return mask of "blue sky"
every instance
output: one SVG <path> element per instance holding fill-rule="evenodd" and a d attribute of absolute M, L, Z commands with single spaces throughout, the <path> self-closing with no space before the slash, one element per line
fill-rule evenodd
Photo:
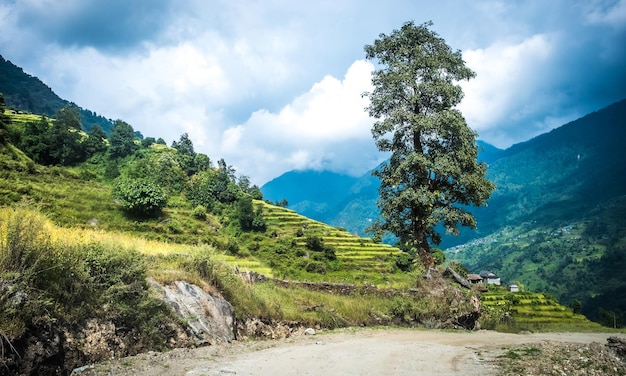
<path fill-rule="evenodd" d="M 384 158 L 376 150 L 370 131 L 372 121 L 363 110 L 368 102 L 359 94 L 370 89 L 371 63 L 364 60 L 363 45 L 372 43 L 380 33 L 388 34 L 408 20 L 418 24 L 432 20 L 434 29 L 455 49 L 461 50 L 468 66 L 475 70 L 478 77 L 463 85 L 465 97 L 460 107 L 468 123 L 483 140 L 503 148 L 528 139 L 626 97 L 626 0 L 476 1 L 447 0 L 439 1 L 331 1 L 79 0 L 0 0 L 0 54 L 50 86 L 58 95 L 109 118 L 125 120 L 146 136 L 163 137 L 169 144 L 187 131 L 196 149 L 214 159 L 223 158 L 259 186 L 288 170 L 314 168 L 359 175 L 376 166 Z"/>

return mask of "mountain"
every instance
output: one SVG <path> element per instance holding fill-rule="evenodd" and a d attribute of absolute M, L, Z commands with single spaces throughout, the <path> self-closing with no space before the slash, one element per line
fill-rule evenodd
<path fill-rule="evenodd" d="M 4 95 L 7 107 L 26 112 L 49 117 L 54 117 L 57 111 L 67 105 L 69 102 L 61 98 L 53 92 L 51 88 L 49 87 L 36 77 L 30 75 L 24 72 L 23 69 L 6 60 L 0 54 L 0 92 Z M 86 132 L 90 131 L 93 125 L 98 125 L 108 134 L 113 125 L 112 121 L 101 116 L 89 110 L 80 108 L 82 120 L 83 128 Z"/>
<path fill-rule="evenodd" d="M 626 296 L 626 277 L 615 268 L 626 265 L 626 149 L 623 145 L 626 135 L 626 99 L 527 141 L 502 150 L 480 141 L 481 152 L 479 158 L 489 164 L 487 176 L 497 186 L 486 207 L 470 208 L 477 219 L 478 229 L 463 229 L 459 237 L 445 236 L 441 245 L 446 251 L 448 259 L 461 262 L 474 271 L 493 270 L 506 281 L 518 281 L 529 289 L 548 292 L 565 304 L 577 300 L 582 303 L 584 313 L 597 320 L 602 320 L 600 309 L 626 313 L 626 300 L 618 297 Z M 378 183 L 368 172 L 349 187 L 335 191 L 331 201 L 315 201 L 326 209 L 322 216 L 315 218 L 360 234 L 378 213 L 376 205 Z M 290 201 L 290 208 L 297 208 L 299 203 L 309 199 L 304 195 L 290 200 L 291 189 L 298 185 L 282 186 L 278 177 L 273 183 L 274 192 L 279 192 Z M 314 190 L 315 185 L 308 181 L 307 191 Z M 327 183 L 321 178 L 316 184 L 322 186 Z"/>
<path fill-rule="evenodd" d="M 276 201 L 284 199 L 288 200 L 288 207 L 308 217 L 340 227 L 361 235 L 367 235 L 365 230 L 378 216 L 378 208 L 376 202 L 378 195 L 378 179 L 372 175 L 372 170 L 357 178 L 347 176 L 329 171 L 319 171 L 307 170 L 305 171 L 289 171 L 262 186 L 261 191 L 266 199 Z M 479 160 L 489 163 L 498 159 L 504 154 L 504 150 L 498 148 L 479 139 L 477 143 L 479 147 Z"/>
<path fill-rule="evenodd" d="M 328 171 L 301 170 L 299 171 L 290 171 L 268 182 L 261 187 L 261 191 L 265 199 L 276 202 L 284 199 L 288 201 L 290 208 L 305 216 L 322 221 L 328 213 L 332 213 L 335 206 L 344 200 L 349 193 L 351 187 L 358 179 L 353 177 Z"/>

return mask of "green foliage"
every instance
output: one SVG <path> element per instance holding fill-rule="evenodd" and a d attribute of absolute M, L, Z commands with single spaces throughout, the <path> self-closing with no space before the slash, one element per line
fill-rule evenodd
<path fill-rule="evenodd" d="M 39 122 L 26 122 L 21 138 L 19 146 L 26 154 L 36 162 L 42 164 L 50 164 L 50 147 L 49 140 L 47 136 L 51 125 L 47 118 L 41 116 Z"/>
<path fill-rule="evenodd" d="M 107 151 L 108 147 L 106 140 L 106 135 L 100 126 L 94 125 L 91 129 L 86 140 L 83 142 L 83 146 L 85 153 L 88 158 L 94 156 L 94 155 L 103 153 Z"/>
<path fill-rule="evenodd" d="M 201 220 L 206 220 L 207 216 L 207 208 L 201 205 L 197 205 L 192 211 L 192 213 L 191 213 L 194 218 Z"/>
<path fill-rule="evenodd" d="M 178 163 L 188 176 L 192 175 L 198 171 L 198 167 L 196 165 L 196 153 L 194 150 L 193 144 L 186 132 L 180 136 L 179 142 L 174 141 L 171 147 L 177 150 L 176 159 Z"/>
<path fill-rule="evenodd" d="M 446 258 L 444 253 L 441 249 L 437 248 L 435 248 L 431 250 L 431 252 L 432 256 L 435 263 L 435 265 L 443 265 L 445 262 Z"/>
<path fill-rule="evenodd" d="M 238 186 L 230 180 L 229 176 L 223 171 L 208 170 L 197 173 L 191 179 L 185 193 L 189 201 L 194 205 L 202 205 L 212 212 L 216 207 L 217 203 L 229 204 L 236 201 L 240 194 L 240 190 Z"/>
<path fill-rule="evenodd" d="M 167 203 L 167 197 L 163 189 L 152 183 L 144 180 L 139 180 L 119 179 L 115 184 L 113 188 L 113 196 L 119 200 L 123 208 L 130 213 L 142 217 L 158 215 Z"/>
<path fill-rule="evenodd" d="M 4 143 L 9 137 L 9 126 L 11 121 L 9 117 L 5 113 L 6 108 L 4 95 L 0 92 L 0 143 Z"/>
<path fill-rule="evenodd" d="M 459 51 L 453 51 L 442 38 L 428 28 L 433 24 L 427 23 L 417 26 L 411 21 L 389 35 L 381 34 L 374 44 L 365 46 L 367 58 L 377 60 L 380 67 L 372 75 L 373 92 L 367 93 L 370 100 L 369 114 L 377 120 L 371 130 L 380 151 L 392 153 L 390 160 L 374 171 L 374 175 L 380 178 L 379 199 L 382 220 L 374 223 L 372 230 L 377 233 L 390 232 L 396 235 L 403 244 L 410 244 L 418 250 L 423 262 L 430 263 L 428 239 L 438 245 L 442 239 L 434 227 L 441 223 L 449 232 L 458 233 L 458 225 L 476 227 L 475 219 L 467 209 L 468 205 L 484 205 L 495 185 L 485 179 L 486 165 L 477 162 L 476 134 L 467 125 L 462 115 L 455 107 L 461 100 L 463 94 L 458 81 L 471 79 L 475 75 L 465 64 Z"/>
<path fill-rule="evenodd" d="M 253 199 L 248 195 L 241 195 L 237 202 L 236 213 L 240 228 L 244 231 L 249 231 L 264 232 L 266 229 L 266 224 L 262 214 L 263 207 L 261 205 L 255 209 L 253 206 Z"/>
<path fill-rule="evenodd" d="M 110 145 L 109 150 L 109 156 L 113 159 L 123 158 L 132 154 L 137 150 L 138 146 L 135 142 L 136 137 L 132 126 L 121 120 L 116 120 L 109 136 L 109 141 Z"/>
<path fill-rule="evenodd" d="M 405 252 L 398 254 L 396 257 L 395 263 L 398 268 L 399 269 L 405 272 L 409 271 L 412 269 L 414 258 L 415 256 Z"/>
<path fill-rule="evenodd" d="M 14 210 L 2 209 L 0 213 L 2 220 L 0 224 L 0 326 L 7 337 L 14 340 L 29 331 L 36 331 L 53 323 L 69 326 L 83 325 L 88 317 L 114 321 L 117 327 L 136 331 L 137 335 L 146 338 L 156 346 L 161 348 L 163 339 L 155 329 L 160 323 L 171 320 L 171 313 L 163 302 L 150 296 L 146 282 L 147 272 L 143 256 L 134 251 L 97 243 L 71 244 L 62 240 L 54 241 L 51 237 L 51 228 L 45 219 L 37 213 L 21 209 Z"/>
<path fill-rule="evenodd" d="M 184 188 L 188 180 L 186 173 L 181 167 L 177 159 L 175 150 L 170 148 L 154 145 L 149 148 L 138 150 L 131 156 L 127 157 L 125 162 L 121 163 L 122 167 L 120 174 L 131 179 L 141 179 L 149 181 L 161 187 L 170 194 L 180 193 Z"/>

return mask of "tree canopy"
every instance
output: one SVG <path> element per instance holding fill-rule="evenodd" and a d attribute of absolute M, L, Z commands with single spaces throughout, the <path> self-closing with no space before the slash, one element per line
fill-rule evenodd
<path fill-rule="evenodd" d="M 136 135 L 131 125 L 121 120 L 116 120 L 113 128 L 109 136 L 109 140 L 110 144 L 109 151 L 111 158 L 122 158 L 132 154 L 139 147 L 135 143 Z"/>
<path fill-rule="evenodd" d="M 374 44 L 365 46 L 366 57 L 377 62 L 377 68 L 372 74 L 373 91 L 363 94 L 371 100 L 367 109 L 370 116 L 376 119 L 371 130 L 379 151 L 391 152 L 391 158 L 373 173 L 381 180 L 378 203 L 382 217 L 370 229 L 377 234 L 390 232 L 396 235 L 404 246 L 415 249 L 427 266 L 433 264 L 429 241 L 438 245 L 442 237 L 435 229 L 440 222 L 448 232 L 458 234 L 460 226 L 476 227 L 475 217 L 467 210 L 468 205 L 484 206 L 495 186 L 485 178 L 487 166 L 477 161 L 476 133 L 468 127 L 460 111 L 456 107 L 464 96 L 458 81 L 472 79 L 476 74 L 464 64 L 460 51 L 453 51 L 439 35 L 430 29 L 432 22 L 417 25 L 410 21 L 389 35 L 381 34 Z"/>

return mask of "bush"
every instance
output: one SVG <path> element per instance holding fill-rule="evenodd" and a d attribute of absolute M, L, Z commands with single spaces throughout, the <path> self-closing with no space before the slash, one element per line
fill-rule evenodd
<path fill-rule="evenodd" d="M 146 280 L 147 272 L 144 256 L 133 250 L 98 243 L 70 244 L 61 239 L 53 240 L 51 234 L 54 229 L 39 213 L 23 210 L 2 209 L 0 213 L 0 329 L 9 339 L 14 340 L 29 332 L 40 330 L 40 326 L 55 323 L 62 326 L 80 326 L 86 318 L 97 318 L 113 321 L 117 327 L 123 327 L 135 331 L 160 348 L 163 342 L 162 335 L 154 331 L 158 324 L 170 320 L 170 311 L 164 303 L 150 295 Z"/>
<path fill-rule="evenodd" d="M 207 209 L 205 206 L 201 205 L 197 205 L 192 211 L 192 213 L 191 213 L 193 217 L 199 220 L 206 220 L 207 214 Z"/>
<path fill-rule="evenodd" d="M 153 216 L 161 212 L 167 203 L 167 197 L 165 193 L 161 188 L 150 182 L 139 179 L 135 180 L 125 179 L 121 179 L 113 186 L 113 196 L 118 199 L 125 210 L 132 214 L 140 216 Z"/>
<path fill-rule="evenodd" d="M 436 265 L 442 265 L 445 261 L 445 256 L 444 252 L 441 249 L 435 248 L 431 250 L 431 254 L 434 260 Z"/>

